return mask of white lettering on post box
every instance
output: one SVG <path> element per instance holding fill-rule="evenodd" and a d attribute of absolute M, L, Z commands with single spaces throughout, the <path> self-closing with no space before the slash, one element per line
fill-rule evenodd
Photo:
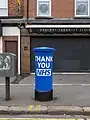
<path fill-rule="evenodd" d="M 52 56 L 35 56 L 35 61 L 40 62 L 52 62 L 53 60 Z"/>
<path fill-rule="evenodd" d="M 39 76 L 51 76 L 51 67 L 50 69 L 51 64 L 49 63 L 53 62 L 53 57 L 51 56 L 35 56 L 35 61 L 37 62 L 36 75 Z"/>
<path fill-rule="evenodd" d="M 51 69 L 36 69 L 36 75 L 39 76 L 51 76 Z"/>
<path fill-rule="evenodd" d="M 50 63 L 46 63 L 42 62 L 44 63 L 38 63 L 38 68 L 50 68 Z"/>

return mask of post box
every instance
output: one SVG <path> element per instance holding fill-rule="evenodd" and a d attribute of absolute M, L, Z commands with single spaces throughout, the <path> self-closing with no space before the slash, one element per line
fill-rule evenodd
<path fill-rule="evenodd" d="M 36 47 L 38 48 L 34 48 L 33 50 L 35 54 L 35 100 L 42 101 L 49 101 L 53 99 L 53 75 L 52 77 L 53 69 L 53 57 L 55 49 L 54 48 L 46 47 Z"/>

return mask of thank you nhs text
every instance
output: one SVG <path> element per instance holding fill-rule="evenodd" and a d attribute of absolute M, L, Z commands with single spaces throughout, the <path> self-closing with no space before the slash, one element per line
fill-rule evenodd
<path fill-rule="evenodd" d="M 51 76 L 52 67 L 53 57 L 51 56 L 35 56 L 36 68 L 36 75 L 39 76 Z"/>

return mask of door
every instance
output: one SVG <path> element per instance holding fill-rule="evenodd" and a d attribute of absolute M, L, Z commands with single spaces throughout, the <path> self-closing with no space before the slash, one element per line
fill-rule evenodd
<path fill-rule="evenodd" d="M 16 67 L 16 72 L 18 72 L 18 42 L 16 41 L 5 41 L 5 52 L 7 52 L 14 53 L 16 56 L 16 64 L 15 69 Z"/>

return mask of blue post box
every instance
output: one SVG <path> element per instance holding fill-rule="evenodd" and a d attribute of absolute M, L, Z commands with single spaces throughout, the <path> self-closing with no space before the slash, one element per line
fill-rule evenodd
<path fill-rule="evenodd" d="M 34 48 L 33 50 L 35 54 L 35 100 L 42 101 L 49 101 L 53 99 L 53 79 L 52 75 L 53 69 L 53 55 L 55 50 L 54 48 L 46 47 L 36 47 L 38 48 Z"/>

